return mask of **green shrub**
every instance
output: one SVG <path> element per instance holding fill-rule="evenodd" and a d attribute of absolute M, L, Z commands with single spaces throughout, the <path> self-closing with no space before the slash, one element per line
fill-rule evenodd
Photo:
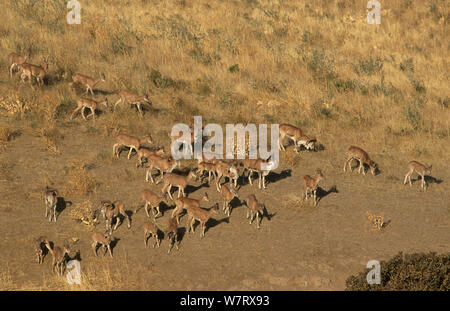
<path fill-rule="evenodd" d="M 59 118 L 60 118 L 67 115 L 71 112 L 73 108 L 72 107 L 76 106 L 75 102 L 69 97 L 65 95 L 63 95 L 63 96 L 60 100 L 58 105 L 56 109 L 56 117 Z"/>
<path fill-rule="evenodd" d="M 367 275 L 370 270 L 368 269 L 356 275 L 350 276 L 346 281 L 346 290 L 355 291 L 450 291 L 450 253 L 441 255 L 431 252 L 427 254 L 423 253 L 405 254 L 401 252 L 388 261 L 381 261 L 381 284 L 367 284 Z"/>
<path fill-rule="evenodd" d="M 337 79 L 334 83 L 335 88 L 339 93 L 354 92 L 358 85 L 358 82 L 354 80 L 347 80 Z"/>
<path fill-rule="evenodd" d="M 314 117 L 328 119 L 332 119 L 333 117 L 331 110 L 324 105 L 322 100 L 318 100 L 314 102 L 311 107 L 312 116 Z"/>
<path fill-rule="evenodd" d="M 381 58 L 379 57 L 378 56 L 375 60 L 371 55 L 368 59 L 360 60 L 358 64 L 359 65 L 353 65 L 355 73 L 359 74 L 357 75 L 364 74 L 370 76 L 378 73 L 382 71 L 383 66 L 383 62 Z"/>
<path fill-rule="evenodd" d="M 111 39 L 111 50 L 114 55 L 129 55 L 132 49 L 132 46 L 130 46 L 126 43 L 124 39 L 127 36 L 124 34 L 114 34 Z"/>
<path fill-rule="evenodd" d="M 409 103 L 406 110 L 406 117 L 408 121 L 414 130 L 419 130 L 422 126 L 423 121 L 417 105 L 413 103 Z"/>
<path fill-rule="evenodd" d="M 445 97 L 444 99 L 438 98 L 437 103 L 438 101 L 438 104 L 444 108 L 448 108 L 449 107 L 450 99 L 449 97 Z"/>
<path fill-rule="evenodd" d="M 409 58 L 402 61 L 399 66 L 401 71 L 408 72 L 414 72 L 413 58 Z"/>
<path fill-rule="evenodd" d="M 197 93 L 202 96 L 207 96 L 211 94 L 211 90 L 208 84 L 204 83 L 200 83 L 197 88 L 198 89 Z"/>
<path fill-rule="evenodd" d="M 312 54 L 308 56 L 305 56 L 308 70 L 310 71 L 315 79 L 321 81 L 328 81 L 336 79 L 337 75 L 334 70 L 334 58 L 330 57 L 331 56 L 326 55 L 324 50 L 319 51 L 317 50 L 313 50 Z"/>
<path fill-rule="evenodd" d="M 148 78 L 151 80 L 156 87 L 164 89 L 174 85 L 174 82 L 170 77 L 164 76 L 157 70 L 153 69 L 152 68 Z"/>
<path fill-rule="evenodd" d="M 233 64 L 235 65 L 230 66 L 228 70 L 229 70 L 230 73 L 234 73 L 239 72 L 239 65 L 237 64 Z"/>
<path fill-rule="evenodd" d="M 215 62 L 220 60 L 220 56 L 214 52 L 212 54 L 208 53 L 205 53 L 201 47 L 197 44 L 196 44 L 194 49 L 190 50 L 188 54 L 195 60 L 199 63 L 205 65 L 210 65 L 214 63 Z"/>
<path fill-rule="evenodd" d="M 414 79 L 416 78 L 410 77 L 410 81 L 412 85 L 416 92 L 421 93 L 425 93 L 426 91 L 425 85 L 424 85 L 423 81 L 418 80 Z"/>

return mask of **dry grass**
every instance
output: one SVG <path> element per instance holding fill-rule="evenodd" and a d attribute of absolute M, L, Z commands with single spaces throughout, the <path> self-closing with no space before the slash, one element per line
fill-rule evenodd
<path fill-rule="evenodd" d="M 380 215 L 379 216 L 370 212 L 371 211 L 366 211 L 367 218 L 369 222 L 369 224 L 372 230 L 380 231 L 383 228 L 384 224 L 384 215 L 383 213 Z"/>
<path fill-rule="evenodd" d="M 286 149 L 286 151 L 285 152 L 281 152 L 281 159 L 280 161 L 287 164 L 288 165 L 293 168 L 294 167 L 298 164 L 300 160 L 300 156 L 292 149 Z"/>
<path fill-rule="evenodd" d="M 0 290 L 4 291 L 9 290 L 13 290 L 14 288 L 14 283 L 12 277 L 11 272 L 9 268 L 8 262 L 4 263 L 6 264 L 2 264 L 2 268 L 3 266 L 5 268 L 0 269 Z"/>
<path fill-rule="evenodd" d="M 70 210 L 70 217 L 75 220 L 83 223 L 87 225 L 92 228 L 93 227 L 98 223 L 98 221 L 95 214 L 95 208 L 90 200 L 85 200 L 85 201 L 78 203 L 75 204 Z"/>
<path fill-rule="evenodd" d="M 5 145 L 10 141 L 11 136 L 13 133 L 13 131 L 11 127 L 7 126 L 0 126 L 0 144 Z"/>
<path fill-rule="evenodd" d="M 31 290 L 35 291 L 42 290 L 84 291 L 103 290 L 131 290 L 126 286 L 127 282 L 124 279 L 130 272 L 126 258 L 122 259 L 116 259 L 115 263 L 107 259 L 102 258 L 99 250 L 99 258 L 89 262 L 83 261 L 81 265 L 81 284 L 69 284 L 66 279 L 67 273 L 67 269 L 63 277 L 49 271 L 42 272 L 46 275 L 42 279 L 42 283 L 37 283 L 30 281 L 18 287 L 13 281 L 9 269 L 5 270 L 0 273 L 0 281 L 1 279 L 0 289 L 5 290 Z M 117 273 L 117 265 L 122 267 L 128 272 L 124 274 Z"/>
<path fill-rule="evenodd" d="M 62 155 L 64 133 L 89 135 L 112 142 L 118 132 L 141 136 L 149 134 L 168 151 L 168 132 L 176 122 L 189 123 L 194 115 L 202 115 L 205 123 L 292 123 L 322 143 L 333 161 L 339 158 L 337 169 L 341 170 L 341 156 L 351 143 L 366 148 L 381 168 L 397 166 L 414 158 L 442 167 L 448 167 L 450 125 L 448 52 L 449 14 L 447 0 L 412 1 L 406 0 L 383 2 L 382 25 L 367 25 L 364 5 L 350 1 L 313 1 L 299 2 L 283 0 L 213 1 L 134 1 L 125 6 L 121 1 L 82 1 L 82 25 L 67 25 L 63 17 L 67 11 L 64 1 L 42 0 L 37 5 L 35 0 L 6 0 L 0 2 L 3 20 L 0 29 L 0 114 L 12 123 L 0 128 L 0 143 L 9 142 L 14 128 L 31 127 L 52 155 Z M 149 96 L 155 109 L 147 110 L 143 120 L 125 104 L 114 113 L 108 108 L 99 114 L 95 125 L 79 118 L 68 120 L 82 89 L 69 90 L 70 77 L 77 72 L 96 77 L 104 71 L 107 81 L 95 87 L 105 93 L 111 104 L 119 98 L 115 91 L 125 89 Z M 71 286 L 61 277 L 43 278 L 44 284 L 21 284 L 20 289 L 110 290 L 125 287 L 128 267 L 120 273 L 105 259 L 104 265 L 88 260 L 83 268 L 83 286 Z M 23 54 L 31 51 L 31 63 L 41 64 L 43 57 L 50 56 L 49 73 L 46 85 L 33 91 L 28 84 L 21 84 L 17 75 L 10 80 L 7 70 L 6 55 L 12 51 Z M 67 163 L 63 186 L 65 194 L 92 196 L 99 190 L 99 183 L 83 159 Z M 313 211 L 312 202 L 305 202 L 298 191 L 289 195 L 283 203 L 287 207 L 303 211 Z M 70 208 L 74 218 L 92 222 L 92 207 L 85 197 L 81 203 Z M 297 168 L 304 157 L 295 153 L 291 144 L 281 155 L 281 162 Z M 0 274 L 0 288 L 15 289 L 10 270 L 4 268 Z M 113 161 L 109 150 L 95 150 L 90 159 L 101 163 Z M 0 181 L 9 181 L 15 176 L 11 166 L 1 163 Z M 381 230 L 384 218 L 368 212 L 367 217 L 371 227 Z M 143 177 L 134 169 L 119 172 L 125 181 L 133 181 Z M 101 92 L 93 96 L 97 101 L 105 96 Z M 391 172 L 387 180 L 397 181 Z M 128 261 L 116 265 L 127 267 Z"/>
<path fill-rule="evenodd" d="M 0 98 L 0 111 L 4 111 L 7 115 L 11 116 L 15 116 L 24 117 L 25 113 L 30 112 L 34 108 L 30 102 L 21 96 L 19 92 L 15 91 L 16 92 L 9 92 L 9 94 Z"/>
<path fill-rule="evenodd" d="M 66 172 L 67 176 L 67 185 L 66 193 L 82 195 L 86 195 L 96 193 L 99 186 L 99 182 L 92 176 L 88 170 L 87 165 L 84 161 L 80 160 L 73 160 L 68 163 Z"/>
<path fill-rule="evenodd" d="M 344 4 L 338 1 L 318 1 L 302 4 L 285 1 L 260 1 L 212 3 L 201 1 L 181 4 L 173 1 L 141 2 L 125 7 L 119 2 L 108 3 L 105 7 L 95 2 L 83 3 L 83 23 L 77 27 L 66 25 L 64 19 L 48 18 L 65 12 L 64 4 L 46 0 L 38 7 L 30 5 L 30 0 L 10 1 L 0 4 L 6 19 L 1 29 L 0 51 L 5 55 L 12 50 L 21 53 L 31 49 L 33 62 L 38 63 L 47 55 L 51 57 L 49 85 L 35 92 L 49 97 L 33 96 L 27 85 L 20 85 L 19 90 L 27 103 L 21 113 L 26 115 L 32 111 L 58 119 L 66 118 L 68 111 L 74 108 L 75 94 L 68 90 L 71 74 L 78 71 L 94 76 L 104 71 L 108 81 L 98 88 L 113 91 L 126 88 L 150 96 L 166 129 L 176 121 L 188 121 L 193 114 L 203 115 L 206 120 L 219 123 L 288 122 L 306 128 L 311 135 L 319 136 L 323 129 L 347 137 L 347 143 L 362 141 L 379 149 L 396 145 L 403 157 L 419 156 L 442 158 L 448 148 L 449 121 L 448 98 L 448 70 L 446 36 L 448 29 L 448 8 L 445 1 L 430 1 L 420 5 L 407 0 L 383 4 L 382 23 L 379 27 L 365 23 L 365 11 L 355 4 Z M 149 124 L 138 120 L 136 113 L 123 106 L 119 113 L 131 115 L 124 120 L 112 122 L 115 117 L 106 112 L 99 117 L 107 126 L 103 131 L 104 135 L 114 135 L 119 128 L 139 133 L 155 130 Z M 15 90 L 18 84 L 16 76 L 9 85 Z"/>
<path fill-rule="evenodd" d="M 313 205 L 304 200 L 303 194 L 297 193 L 288 193 L 284 199 L 283 200 L 283 205 L 287 208 L 302 209 L 313 206 Z"/>
<path fill-rule="evenodd" d="M 62 135 L 59 130 L 55 127 L 51 127 L 44 127 L 39 129 L 38 131 L 38 135 L 47 148 L 48 152 L 54 155 L 59 155 L 62 153 L 61 152 L 58 147 L 58 144 L 60 144 L 62 140 Z"/>

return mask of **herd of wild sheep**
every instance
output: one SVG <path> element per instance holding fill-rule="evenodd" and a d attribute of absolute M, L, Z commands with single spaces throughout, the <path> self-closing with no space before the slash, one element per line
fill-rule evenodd
<path fill-rule="evenodd" d="M 209 209 L 202 208 L 202 203 L 210 201 L 207 192 L 200 198 L 188 198 L 185 189 L 192 180 L 207 180 L 209 185 L 214 179 L 216 190 L 220 193 L 222 200 L 222 210 L 229 218 L 233 207 L 231 203 L 237 197 L 239 201 L 238 191 L 247 178 L 252 187 L 252 175 L 258 173 L 259 189 L 266 188 L 265 179 L 270 173 L 270 165 L 262 165 L 269 163 L 270 159 L 245 159 L 241 161 L 227 161 L 202 155 L 198 160 L 196 169 L 191 169 L 186 176 L 172 172 L 181 163 L 170 157 L 165 157 L 163 148 L 149 149 L 142 145 L 154 143 L 151 136 L 141 138 L 124 134 L 119 134 L 113 147 L 113 156 L 119 157 L 122 148 L 129 148 L 128 157 L 129 160 L 134 150 L 137 155 L 137 167 L 148 166 L 145 176 L 145 181 L 157 184 L 162 183 L 161 194 L 157 194 L 149 189 L 144 189 L 139 193 L 148 220 L 143 224 L 144 242 L 147 247 L 149 238 L 155 238 L 154 246 L 160 246 L 163 236 L 169 239 L 169 254 L 174 246 L 179 249 L 180 240 L 178 234 L 178 228 L 181 216 L 187 215 L 186 228 L 189 233 L 194 232 L 196 220 L 200 223 L 201 237 L 205 235 L 207 223 L 213 214 L 219 213 L 219 202 Z M 131 220 L 122 201 L 102 200 L 99 210 L 105 222 L 105 232 L 92 232 L 92 249 L 97 257 L 97 246 L 101 245 L 113 257 L 111 249 L 112 234 L 118 227 L 123 219 L 127 219 L 127 227 L 131 228 Z M 12 53 L 8 55 L 9 65 L 9 73 L 12 78 L 15 68 L 20 74 L 21 82 L 28 80 L 31 85 L 34 77 L 39 86 L 43 86 L 48 70 L 48 61 L 44 58 L 44 64 L 40 66 L 28 63 L 29 57 Z M 38 263 L 42 263 L 44 255 L 48 250 L 53 258 L 53 269 L 62 275 L 65 268 L 66 257 L 70 252 L 69 245 L 56 246 L 46 237 L 42 236 L 35 240 L 35 248 Z M 307 137 L 298 127 L 287 124 L 279 124 L 279 150 L 286 150 L 282 142 L 287 138 L 293 142 L 295 151 L 304 150 L 316 150 L 316 139 Z M 358 172 L 365 174 L 367 165 L 373 175 L 379 174 L 378 166 L 363 149 L 350 145 L 343 169 L 345 173 L 347 166 L 353 171 L 352 160 L 360 162 Z M 241 203 L 247 207 L 247 216 L 251 225 L 255 218 L 258 229 L 263 218 L 268 215 L 265 205 L 256 198 L 255 194 L 251 194 Z M 326 177 L 318 168 L 314 177 L 307 175 L 302 178 L 304 201 L 312 195 L 314 207 L 318 201 L 316 194 L 319 182 Z M 108 99 L 97 101 L 87 97 L 77 99 L 77 106 L 71 115 L 72 119 L 78 111 L 86 121 L 85 109 L 90 109 L 94 123 L 96 109 L 101 105 L 108 106 Z M 107 81 L 103 73 L 96 79 L 77 73 L 72 76 L 73 82 L 68 84 L 72 90 L 77 83 L 86 88 L 85 95 L 94 95 L 93 89 L 98 83 Z M 119 103 L 135 105 L 141 118 L 143 115 L 141 104 L 151 104 L 147 96 L 142 96 L 123 90 L 117 94 L 121 97 L 114 105 L 114 110 Z M 57 222 L 57 199 L 58 191 L 47 186 L 43 195 L 46 207 L 45 216 L 50 221 Z M 425 174 L 431 174 L 432 165 L 426 166 L 416 161 L 410 161 L 403 183 L 412 185 L 410 176 L 416 171 L 421 177 L 421 187 L 426 190 Z M 155 220 L 162 215 L 160 208 L 162 201 L 169 205 L 174 204 L 167 230 L 161 230 Z M 176 200 L 172 196 L 172 187 L 179 188 Z M 178 136 L 170 136 L 172 143 L 182 137 Z M 154 169 L 159 173 L 159 180 L 155 181 Z M 131 214 L 135 216 L 139 209 L 138 205 Z M 192 149 L 192 139 L 188 145 Z M 238 182 L 242 176 L 242 183 Z M 224 183 L 220 180 L 224 177 Z"/>

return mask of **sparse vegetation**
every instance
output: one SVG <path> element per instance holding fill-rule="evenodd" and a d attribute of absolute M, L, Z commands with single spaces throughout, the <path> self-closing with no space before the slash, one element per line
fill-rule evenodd
<path fill-rule="evenodd" d="M 368 211 L 366 213 L 369 223 L 370 226 L 372 230 L 376 230 L 379 231 L 383 228 L 384 224 L 384 217 L 383 212 L 381 215 L 377 215 Z"/>
<path fill-rule="evenodd" d="M 60 155 L 61 153 L 58 147 L 63 138 L 63 137 L 60 131 L 54 125 L 50 127 L 49 128 L 45 127 L 39 129 L 38 132 L 39 137 L 41 138 L 47 149 L 51 154 L 56 155 Z"/>
<path fill-rule="evenodd" d="M 98 222 L 97 216 L 95 212 L 95 209 L 90 200 L 87 200 L 76 204 L 70 208 L 70 217 L 74 220 L 81 222 L 91 227 L 91 228 L 95 226 Z"/>
<path fill-rule="evenodd" d="M 99 182 L 89 173 L 87 164 L 83 161 L 79 160 L 74 160 L 69 162 L 66 168 L 67 184 L 67 193 L 70 193 L 82 195 L 86 195 L 91 194 L 96 192 L 99 186 Z"/>
<path fill-rule="evenodd" d="M 9 142 L 11 137 L 13 133 L 13 131 L 11 127 L 7 126 L 0 126 L 0 144 L 4 145 Z"/>
<path fill-rule="evenodd" d="M 369 269 L 350 277 L 346 280 L 346 289 L 354 291 L 446 291 L 450 290 L 450 254 L 422 253 L 406 254 L 400 253 L 389 260 L 380 262 L 381 268 L 381 284 L 375 284 L 369 285 L 366 280 Z"/>
<path fill-rule="evenodd" d="M 204 288 L 199 273 L 192 278 L 190 263 L 198 266 L 197 257 L 173 257 L 170 262 L 152 254 L 136 264 L 134 245 L 122 252 L 123 240 L 119 242 L 117 264 L 106 263 L 100 267 L 83 253 L 83 285 L 76 288 L 81 290 L 162 289 L 226 289 L 232 282 L 237 290 L 254 281 L 254 289 L 280 289 L 280 278 L 266 282 L 242 279 L 244 268 L 248 274 L 256 267 L 266 274 L 274 259 L 285 271 L 271 272 L 288 275 L 285 289 L 305 288 L 307 282 L 293 277 L 305 266 L 327 273 L 335 268 L 335 245 L 343 254 L 342 261 L 362 255 L 353 246 L 371 241 L 381 248 L 386 241 L 374 241 L 378 234 L 360 234 L 367 221 L 371 229 L 378 231 L 385 227 L 383 215 L 364 213 L 373 203 L 370 195 L 389 186 L 401 191 L 403 170 L 392 169 L 408 159 L 417 158 L 435 166 L 444 177 L 448 176 L 448 164 L 450 124 L 448 71 L 448 4 L 443 0 L 431 0 L 420 6 L 411 0 L 394 1 L 382 10 L 382 25 L 367 25 L 365 18 L 365 8 L 354 1 L 320 1 L 302 4 L 285 0 L 207 1 L 165 0 L 120 2 L 82 1 L 82 25 L 68 26 L 64 17 L 67 12 L 64 2 L 51 0 L 5 0 L 0 3 L 2 18 L 0 29 L 0 140 L 1 149 L 0 180 L 2 227 L 18 221 L 11 232 L 20 231 L 22 225 L 42 217 L 39 207 L 42 187 L 50 180 L 73 205 L 61 209 L 63 224 L 67 215 L 89 226 L 67 221 L 68 230 L 92 230 L 95 205 L 103 195 L 124 201 L 128 207 L 137 203 L 133 195 L 144 185 L 144 170 L 135 168 L 135 155 L 130 159 L 112 157 L 110 147 L 119 133 L 141 136 L 151 134 L 156 145 L 170 151 L 168 132 L 176 122 L 189 123 L 194 115 L 202 115 L 204 123 L 289 123 L 298 126 L 325 146 L 316 153 L 307 151 L 296 154 L 291 145 L 280 156 L 282 167 L 268 177 L 268 189 L 262 198 L 277 215 L 271 223 L 267 214 L 259 237 L 231 234 L 222 246 L 233 269 L 226 275 L 214 274 L 223 269 L 207 270 L 208 281 Z M 350 173 L 345 176 L 344 191 L 335 196 L 332 190 L 319 189 L 320 208 L 314 208 L 301 197 L 301 176 L 320 161 L 333 180 L 341 169 L 343 147 L 360 141 L 380 164 L 382 176 L 371 176 L 357 183 Z M 379 289 L 449 289 L 447 280 L 438 273 L 448 273 L 448 258 L 426 255 L 430 261 L 447 269 L 433 270 L 420 259 L 396 259 L 398 264 Z M 441 247 L 445 242 L 438 233 L 445 231 L 440 205 L 430 207 L 444 191 L 447 180 L 445 184 L 431 187 L 431 199 L 414 199 L 408 209 L 430 217 L 428 223 L 405 214 L 398 215 L 394 232 L 403 234 L 412 228 L 425 233 L 431 226 L 435 239 L 416 240 L 413 244 L 393 242 L 391 248 Z M 98 84 L 87 97 L 115 103 L 121 89 L 148 96 L 152 107 L 145 107 L 142 119 L 127 104 L 113 112 L 111 106 L 101 109 L 95 123 L 79 118 L 71 122 L 70 116 L 86 89 L 82 83 L 71 83 L 76 72 L 96 78 L 105 75 L 106 81 Z M 0 289 L 73 289 L 62 279 L 38 272 L 36 280 L 28 281 L 23 267 L 30 268 L 29 262 L 17 257 L 14 262 L 0 262 Z M 33 90 L 28 83 L 21 83 L 19 72 L 10 79 L 6 55 L 13 51 L 24 55 L 30 52 L 30 62 L 40 65 L 44 56 L 50 60 L 44 86 Z M 249 248 L 265 245 L 268 233 L 283 232 L 282 243 L 292 243 L 287 252 L 277 243 L 262 256 L 256 256 Z M 166 277 L 162 265 L 181 270 L 199 287 Z M 370 290 L 361 274 L 347 282 L 347 288 Z M 0 246 L 0 252 L 6 254 L 8 245 L 22 245 L 24 241 L 10 234 Z M 394 196 L 384 195 L 393 206 L 386 205 L 385 213 L 404 213 Z M 194 168 L 194 161 L 182 160 L 182 168 Z M 309 289 L 329 289 L 330 285 L 312 284 Z M 60 226 L 47 229 L 54 235 L 60 235 Z M 359 191 L 363 185 L 369 189 L 361 200 Z M 292 176 L 284 177 L 281 169 L 291 169 Z M 343 289 L 344 283 L 332 284 L 332 289 Z M 301 254 L 307 264 L 299 263 L 297 254 Z M 292 188 L 280 195 L 286 183 Z M 388 239 L 391 227 L 381 234 Z M 17 133 L 24 133 L 24 139 L 16 140 Z M 207 238 L 214 237 L 216 223 Z M 351 198 L 351 205 L 339 200 Z M 233 206 L 233 214 L 243 210 Z M 229 247 L 228 240 L 240 244 Z M 239 194 L 249 188 L 245 184 Z"/>

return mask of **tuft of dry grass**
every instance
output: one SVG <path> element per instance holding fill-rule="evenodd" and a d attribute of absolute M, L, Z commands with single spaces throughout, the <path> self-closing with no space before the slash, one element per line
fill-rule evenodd
<path fill-rule="evenodd" d="M 292 149 L 286 149 L 286 151 L 282 152 L 281 153 L 281 162 L 285 163 L 291 167 L 295 167 L 299 164 L 300 158 L 300 156 Z"/>
<path fill-rule="evenodd" d="M 366 211 L 367 218 L 371 227 L 372 230 L 376 230 L 379 231 L 383 228 L 384 224 L 384 214 L 378 215 L 374 214 L 369 211 Z"/>
<path fill-rule="evenodd" d="M 302 209 L 309 206 L 307 202 L 303 199 L 303 195 L 299 195 L 295 193 L 288 193 L 283 201 L 284 206 L 288 208 L 295 208 Z"/>
<path fill-rule="evenodd" d="M 15 164 L 6 162 L 4 159 L 1 159 L 0 166 L 0 181 L 6 181 L 10 182 L 13 180 L 14 180 L 15 175 L 14 170 L 14 165 Z"/>
<path fill-rule="evenodd" d="M 12 136 L 13 132 L 12 128 L 9 126 L 0 126 L 0 144 L 5 145 L 9 142 Z"/>
<path fill-rule="evenodd" d="M 0 290 L 4 291 L 9 290 L 14 290 L 14 284 L 9 266 L 8 262 L 6 260 L 5 264 L 2 264 L 3 269 L 0 269 Z"/>
<path fill-rule="evenodd" d="M 55 127 L 43 127 L 38 130 L 38 134 L 45 146 L 48 151 L 49 152 L 54 155 L 60 155 L 61 151 L 59 150 L 58 146 L 62 140 L 63 137 L 60 131 Z"/>
<path fill-rule="evenodd" d="M 385 147 L 394 147 L 401 156 L 408 157 L 419 147 L 428 149 L 429 158 L 443 159 L 447 153 L 450 112 L 448 105 L 448 81 L 446 33 L 448 18 L 445 0 L 434 1 L 432 6 L 393 2 L 383 9 L 382 25 L 367 25 L 364 18 L 365 10 L 356 4 L 330 1 L 301 5 L 284 0 L 278 1 L 223 2 L 211 3 L 201 0 L 185 5 L 163 0 L 156 4 L 143 1 L 125 7 L 119 2 L 111 2 L 104 6 L 94 2 L 83 4 L 83 24 L 77 27 L 67 27 L 63 19 L 49 18 L 67 10 L 63 4 L 46 0 L 38 7 L 29 5 L 28 1 L 7 0 L 0 4 L 5 19 L 0 33 L 5 34 L 0 43 L 0 52 L 5 55 L 12 51 L 24 54 L 30 49 L 33 62 L 37 63 L 45 56 L 51 56 L 49 84 L 33 92 L 16 77 L 0 87 L 6 94 L 6 110 L 23 118 L 36 114 L 45 127 L 48 122 L 59 121 L 73 108 L 77 94 L 70 91 L 71 74 L 78 72 L 97 77 L 103 71 L 108 79 L 97 88 L 108 92 L 112 102 L 118 99 L 115 90 L 126 89 L 149 96 L 156 110 L 147 111 L 144 121 L 125 106 L 113 115 L 107 112 L 99 120 L 103 135 L 109 137 L 122 130 L 133 134 L 168 130 L 176 122 L 185 122 L 195 115 L 202 115 L 205 120 L 217 123 L 291 123 L 322 140 L 316 133 L 331 132 L 347 145 L 361 140 L 379 150 Z M 425 29 L 417 24 L 430 26 Z"/>
<path fill-rule="evenodd" d="M 81 160 L 73 160 L 68 163 L 66 172 L 67 180 L 67 193 L 82 195 L 86 195 L 96 193 L 100 184 L 88 171 L 87 166 L 85 162 Z"/>
<path fill-rule="evenodd" d="M 98 223 L 98 219 L 96 218 L 95 209 L 90 200 L 85 200 L 85 201 L 78 203 L 74 204 L 74 205 L 70 210 L 70 217 L 75 220 L 83 223 L 89 226 L 89 227 L 93 227 Z"/>
<path fill-rule="evenodd" d="M 0 110 L 4 110 L 9 116 L 20 116 L 22 119 L 26 113 L 36 108 L 36 106 L 32 104 L 32 102 L 21 96 L 19 92 L 9 92 L 9 94 L 0 98 Z"/>

